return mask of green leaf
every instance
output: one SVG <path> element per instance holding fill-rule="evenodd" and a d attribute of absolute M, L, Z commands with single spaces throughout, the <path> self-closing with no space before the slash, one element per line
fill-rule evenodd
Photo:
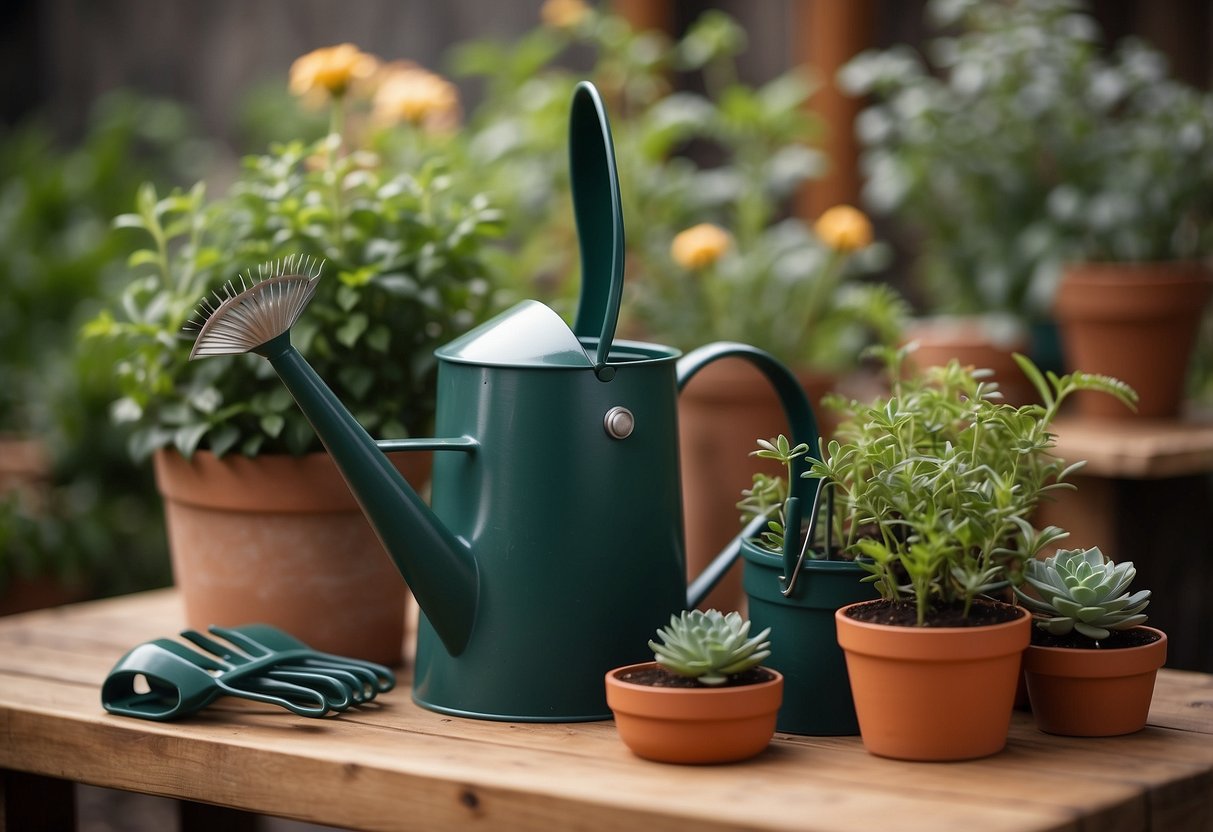
<path fill-rule="evenodd" d="M 149 249 L 140 249 L 133 252 L 128 258 L 127 263 L 128 267 L 133 268 L 149 264 L 154 265 L 159 263 L 159 256 L 157 252 Z"/>
<path fill-rule="evenodd" d="M 144 230 L 146 226 L 142 217 L 138 214 L 127 213 L 116 216 L 111 223 L 111 227 L 115 229 L 128 228 L 134 228 Z"/>
<path fill-rule="evenodd" d="M 353 313 L 336 332 L 336 338 L 340 343 L 348 348 L 354 348 L 362 334 L 367 330 L 369 321 L 367 315 L 363 313 Z"/>
<path fill-rule="evenodd" d="M 264 415 L 260 418 L 259 423 L 261 428 L 266 434 L 272 438 L 277 438 L 285 425 L 285 418 L 281 415 L 274 413 Z"/>

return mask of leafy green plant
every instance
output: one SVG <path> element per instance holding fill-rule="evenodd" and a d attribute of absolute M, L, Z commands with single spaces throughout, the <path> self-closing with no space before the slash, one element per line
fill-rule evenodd
<path fill-rule="evenodd" d="M 1084 463 L 1068 465 L 1050 452 L 1055 442 L 1048 428 L 1065 400 L 1078 390 L 1101 391 L 1132 405 L 1136 393 L 1116 379 L 1081 373 L 1062 376 L 1041 372 L 1023 355 L 1015 358 L 1036 389 L 1041 403 L 1014 407 L 999 403 L 996 386 L 985 381 L 988 372 L 961 367 L 957 361 L 912 376 L 903 373 L 904 351 L 884 351 L 892 382 L 891 394 L 870 404 L 833 400 L 845 417 L 822 460 L 813 460 L 807 476 L 822 477 L 836 493 L 835 540 L 858 559 L 884 600 L 913 603 L 920 627 L 934 608 L 959 606 L 966 617 L 976 597 L 1003 587 L 1021 562 L 1066 533 L 1054 527 L 1035 529 L 1031 515 L 1041 499 L 1055 490 L 1072 487 L 1066 478 Z"/>
<path fill-rule="evenodd" d="M 1053 635 L 1065 635 L 1073 631 L 1096 641 L 1107 639 L 1113 631 L 1125 630 L 1143 623 L 1148 619 L 1142 612 L 1149 603 L 1150 590 L 1141 590 L 1130 594 L 1128 589 L 1137 572 L 1131 562 L 1114 563 L 1106 558 L 1098 547 L 1087 549 L 1061 550 L 1042 560 L 1028 560 L 1024 572 L 1024 581 L 1036 594 L 1027 593 L 1020 585 L 1015 587 L 1016 596 L 1031 612 L 1038 628 Z"/>
<path fill-rule="evenodd" d="M 838 80 L 852 94 L 870 96 L 871 104 L 858 118 L 857 130 L 865 149 L 862 163 L 868 177 L 865 195 L 871 210 L 891 213 L 916 235 L 918 275 L 935 311 L 971 313 L 995 311 L 1033 318 L 1048 312 L 1063 260 L 1162 260 L 1195 258 L 1208 254 L 1213 236 L 1213 97 L 1168 77 L 1165 57 L 1139 41 L 1127 40 L 1107 50 L 1097 24 L 1079 0 L 933 0 L 927 14 L 941 34 L 920 54 L 906 46 L 862 53 L 842 69 Z"/>
<path fill-rule="evenodd" d="M 793 447 L 785 435 L 781 434 L 774 438 L 757 440 L 758 449 L 749 454 L 759 458 L 773 460 L 784 466 L 785 474 L 773 476 L 762 472 L 753 474 L 751 487 L 742 491 L 742 500 L 736 505 L 742 512 L 742 524 L 746 525 L 759 516 L 768 517 L 767 528 L 756 542 L 761 547 L 776 554 L 783 554 L 787 519 L 785 509 L 788 492 L 788 484 L 792 478 L 794 461 L 808 454 L 810 447 L 804 442 Z"/>
<path fill-rule="evenodd" d="M 654 651 L 655 659 L 661 666 L 674 673 L 696 679 L 703 685 L 712 686 L 722 685 L 730 678 L 757 666 L 770 655 L 769 628 L 754 636 L 749 636 L 750 622 L 736 612 L 725 614 L 713 609 L 705 612 L 699 610 L 683 611 L 680 616 L 671 615 L 669 625 L 656 631 L 660 641 L 649 640 L 649 647 Z"/>
<path fill-rule="evenodd" d="M 119 344 L 127 354 L 114 371 L 122 396 L 112 408 L 115 419 L 133 425 L 131 452 L 139 459 L 160 447 L 173 447 L 188 456 L 201 447 L 218 454 L 303 453 L 321 448 L 310 427 L 263 362 L 244 356 L 189 363 L 189 341 L 180 334 L 199 300 L 217 285 L 290 254 L 326 262 L 325 273 L 306 317 L 294 328 L 293 340 L 368 430 L 387 439 L 428 433 L 433 419 L 436 365 L 432 350 L 484 319 L 492 307 L 492 274 L 483 257 L 485 244 L 497 233 L 500 215 L 452 166 L 445 140 L 412 123 L 386 123 L 367 142 L 384 139 L 382 132 L 410 132 L 409 165 L 355 146 L 342 98 L 334 93 L 331 133 L 315 143 L 294 141 L 273 145 L 268 153 L 246 157 L 241 174 L 223 197 L 209 201 L 202 186 L 161 196 L 150 183 L 139 191 L 135 213 L 119 215 L 114 224 L 138 235 L 142 244 L 128 263 L 137 276 L 85 329 L 86 336 Z"/>

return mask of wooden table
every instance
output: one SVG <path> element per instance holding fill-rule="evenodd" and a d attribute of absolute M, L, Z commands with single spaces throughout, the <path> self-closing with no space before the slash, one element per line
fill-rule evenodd
<path fill-rule="evenodd" d="M 369 707 L 324 720 L 301 719 L 278 709 L 226 699 L 179 723 L 162 724 L 107 715 L 99 705 L 99 685 L 115 660 L 131 645 L 178 631 L 182 618 L 177 595 L 167 590 L 0 619 L 0 762 L 5 784 L 1 828 L 35 830 L 40 815 L 46 828 L 65 828 L 53 816 L 71 793 L 68 780 L 334 825 L 369 830 L 523 829 L 594 830 L 758 829 L 837 830 L 1213 830 L 1213 676 L 1165 670 L 1160 674 L 1148 729 L 1131 737 L 1094 740 L 1053 737 L 1037 732 L 1028 715 L 1016 714 L 1008 748 L 993 758 L 965 763 L 919 764 L 879 759 L 865 752 L 858 738 L 816 738 L 779 735 L 763 755 L 744 764 L 700 768 L 670 766 L 638 760 L 618 741 L 612 722 L 554 725 L 499 723 L 451 718 L 415 707 L 409 699 L 407 682 Z"/>

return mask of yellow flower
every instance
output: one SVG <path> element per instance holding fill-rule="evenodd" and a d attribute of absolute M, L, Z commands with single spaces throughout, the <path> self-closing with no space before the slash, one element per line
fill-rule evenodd
<path fill-rule="evenodd" d="M 873 230 L 870 222 L 864 213 L 849 205 L 837 205 L 825 211 L 814 225 L 814 231 L 820 240 L 828 247 L 840 252 L 849 252 L 864 248 L 873 242 Z"/>
<path fill-rule="evenodd" d="M 589 7 L 581 0 L 545 0 L 540 11 L 540 18 L 546 26 L 556 29 L 572 29 L 582 22 L 589 13 Z"/>
<path fill-rule="evenodd" d="M 453 129 L 459 123 L 460 107 L 458 91 L 454 84 L 412 62 L 400 61 L 387 65 L 383 69 L 373 103 L 375 119 L 381 123 L 404 122 L 423 125 L 428 129 L 435 130 Z"/>
<path fill-rule="evenodd" d="M 671 255 L 675 262 L 686 269 L 697 270 L 705 268 L 713 264 L 727 251 L 731 244 L 731 238 L 727 231 L 715 225 L 704 223 L 685 230 L 676 235 L 671 245 Z"/>
<path fill-rule="evenodd" d="M 321 48 L 308 53 L 295 60 L 291 67 L 289 77 L 289 87 L 291 94 L 308 98 L 322 93 L 335 99 L 343 96 L 352 86 L 373 76 L 379 67 L 379 60 L 348 42 L 336 46 Z"/>

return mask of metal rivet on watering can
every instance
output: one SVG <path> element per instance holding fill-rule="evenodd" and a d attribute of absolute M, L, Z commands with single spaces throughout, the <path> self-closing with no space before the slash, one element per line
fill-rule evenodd
<path fill-rule="evenodd" d="M 615 439 L 625 439 L 632 434 L 635 426 L 635 418 L 631 411 L 621 406 L 616 406 L 608 410 L 604 418 L 604 427 L 608 435 Z"/>

